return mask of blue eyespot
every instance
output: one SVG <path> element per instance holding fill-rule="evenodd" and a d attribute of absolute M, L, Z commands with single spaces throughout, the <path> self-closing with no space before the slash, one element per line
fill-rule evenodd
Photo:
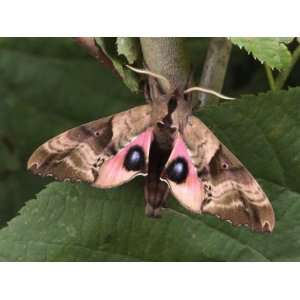
<path fill-rule="evenodd" d="M 131 147 L 127 153 L 127 154 L 124 161 L 124 167 L 129 171 L 138 171 L 142 170 L 145 166 L 145 155 L 143 150 L 141 146 L 136 145 L 136 146 Z"/>
<path fill-rule="evenodd" d="M 188 164 L 184 157 L 178 157 L 173 161 L 171 162 L 166 171 L 167 176 L 170 180 L 175 182 L 179 184 L 184 182 L 186 179 L 188 175 Z"/>

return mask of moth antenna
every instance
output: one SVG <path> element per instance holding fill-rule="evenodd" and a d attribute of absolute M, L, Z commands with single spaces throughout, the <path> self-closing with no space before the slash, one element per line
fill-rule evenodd
<path fill-rule="evenodd" d="M 198 91 L 214 95 L 222 99 L 229 100 L 235 100 L 235 98 L 230 97 L 223 95 L 222 94 L 210 89 L 205 88 L 201 87 L 193 87 L 186 89 L 184 92 L 184 94 L 186 94 L 194 91 Z"/>
<path fill-rule="evenodd" d="M 167 83 L 168 87 L 168 91 L 169 90 L 171 89 L 171 85 L 169 80 L 165 77 L 159 74 L 151 72 L 152 71 L 142 69 L 138 69 L 133 67 L 129 65 L 126 65 L 126 67 L 133 71 L 137 73 L 144 74 L 151 76 L 158 79 L 162 80 Z"/>

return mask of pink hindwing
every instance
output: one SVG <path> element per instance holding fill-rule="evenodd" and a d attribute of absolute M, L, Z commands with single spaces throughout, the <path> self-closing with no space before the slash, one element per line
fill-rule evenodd
<path fill-rule="evenodd" d="M 150 128 L 145 131 L 139 135 L 131 142 L 118 152 L 115 156 L 104 162 L 100 168 L 98 177 L 94 184 L 94 186 L 102 188 L 109 188 L 113 187 L 118 186 L 132 179 L 137 175 L 141 175 L 145 176 L 147 173 L 147 167 L 149 159 L 149 155 L 150 147 L 152 141 L 153 135 L 153 130 L 154 129 Z"/>
<path fill-rule="evenodd" d="M 197 175 L 197 171 L 191 160 L 186 146 L 183 140 L 179 134 L 175 140 L 174 144 L 173 149 L 167 162 L 164 171 L 163 171 L 161 180 L 167 182 L 173 194 L 179 201 L 183 205 L 191 210 L 196 212 L 200 212 L 203 199 L 204 199 L 204 194 L 203 185 Z"/>

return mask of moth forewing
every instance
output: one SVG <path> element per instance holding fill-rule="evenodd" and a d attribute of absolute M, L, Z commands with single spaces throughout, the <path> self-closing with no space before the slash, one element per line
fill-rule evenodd
<path fill-rule="evenodd" d="M 259 231 L 272 231 L 275 224 L 275 218 L 273 209 L 269 200 L 257 182 L 251 174 L 235 156 L 232 152 L 225 147 L 217 138 L 199 119 L 193 116 L 184 131 L 183 137 L 191 154 L 191 158 L 197 168 L 198 172 L 199 180 L 203 182 L 205 196 L 201 207 L 201 211 L 215 215 L 223 219 L 228 220 L 235 225 L 248 225 L 251 229 Z"/>
<path fill-rule="evenodd" d="M 51 139 L 39 147 L 31 156 L 28 161 L 27 166 L 33 173 L 42 176 L 54 176 L 55 179 L 59 180 L 84 181 L 90 183 L 94 181 L 94 175 L 92 171 L 93 165 L 97 160 L 111 139 L 112 138 L 111 117 L 107 117 L 80 126 L 69 130 Z M 98 136 L 101 140 L 97 140 Z"/>
<path fill-rule="evenodd" d="M 201 170 L 206 167 L 217 150 L 219 146 L 220 142 L 217 138 L 204 123 L 194 116 L 190 116 L 186 125 L 183 129 L 182 136 L 187 148 L 189 153 L 190 153 L 190 157 L 193 163 L 198 170 Z"/>
<path fill-rule="evenodd" d="M 150 105 L 142 105 L 117 114 L 94 121 L 85 124 L 67 131 L 51 139 L 39 147 L 32 155 L 29 160 L 27 165 L 29 170 L 36 174 L 43 176 L 54 176 L 55 179 L 60 180 L 82 181 L 93 184 L 98 178 L 100 168 L 105 161 L 117 155 L 119 151 L 151 125 L 152 118 Z"/>

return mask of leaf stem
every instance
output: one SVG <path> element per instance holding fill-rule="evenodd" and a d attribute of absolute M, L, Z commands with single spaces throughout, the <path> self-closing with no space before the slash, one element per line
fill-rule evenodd
<path fill-rule="evenodd" d="M 264 65 L 268 81 L 270 88 L 272 91 L 276 90 L 276 86 L 272 71 L 270 67 L 269 68 L 265 62 Z"/>
<path fill-rule="evenodd" d="M 292 70 L 296 63 L 300 57 L 300 45 L 298 45 L 298 46 L 294 51 L 292 54 L 292 58 L 290 63 L 288 67 L 284 71 L 279 74 L 275 81 L 276 89 L 281 89 L 284 85 Z"/>
<path fill-rule="evenodd" d="M 88 50 L 89 54 L 91 55 L 113 72 L 115 74 L 119 77 L 121 78 L 119 74 L 115 68 L 112 62 L 102 50 L 101 48 L 97 46 L 96 42 L 94 37 L 75 37 L 74 39 L 79 45 Z"/>

